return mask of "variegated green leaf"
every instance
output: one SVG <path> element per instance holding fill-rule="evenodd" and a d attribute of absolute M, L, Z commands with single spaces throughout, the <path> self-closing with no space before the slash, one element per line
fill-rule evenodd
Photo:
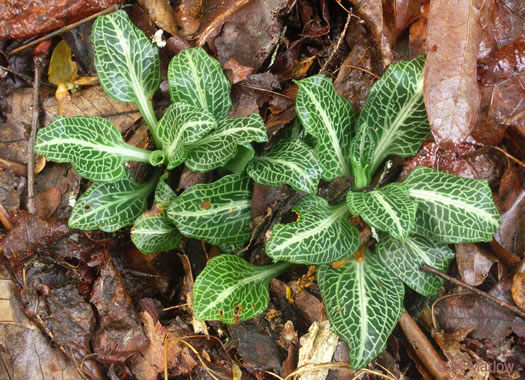
<path fill-rule="evenodd" d="M 378 189 L 366 193 L 348 191 L 346 201 L 352 215 L 359 216 L 369 225 L 379 230 L 388 232 L 391 236 L 402 241 L 405 241 L 414 223 L 416 217 L 417 203 L 409 197 L 407 188 L 402 183 L 392 183 Z"/>
<path fill-rule="evenodd" d="M 403 157 L 411 156 L 415 154 L 430 130 L 423 100 L 423 77 L 424 57 L 422 56 L 411 61 L 390 65 L 383 76 L 372 86 L 369 95 L 356 123 L 356 135 L 352 141 L 351 152 L 351 160 L 356 183 L 356 190 L 368 186 L 372 175 L 388 155 L 397 155 Z"/>
<path fill-rule="evenodd" d="M 394 276 L 402 280 L 405 284 L 419 293 L 428 297 L 436 295 L 445 281 L 438 276 L 425 272 L 420 269 L 424 263 L 439 270 L 445 273 L 447 272 L 450 264 L 454 258 L 454 251 L 448 247 L 447 243 L 438 242 L 422 236 L 414 235 L 409 236 L 404 244 L 390 236 L 382 234 L 376 249 L 377 254 L 386 269 Z"/>
<path fill-rule="evenodd" d="M 213 183 L 195 185 L 183 192 L 171 205 L 168 210 L 168 215 L 178 228 L 181 233 L 185 236 L 202 240 L 214 245 L 219 245 L 225 243 L 239 243 L 248 240 L 251 235 L 250 223 L 251 219 L 251 187 L 249 178 L 239 174 L 233 174 L 224 177 Z"/>
<path fill-rule="evenodd" d="M 441 172 L 421 166 L 414 169 L 404 182 L 408 190 L 410 197 L 418 203 L 418 208 L 413 233 L 421 235 L 447 243 L 466 243 L 483 241 L 488 242 L 492 240 L 494 234 L 501 223 L 501 218 L 493 201 L 491 190 L 486 180 L 480 180 L 464 178 Z"/>
<path fill-rule="evenodd" d="M 89 230 L 99 229 L 106 232 L 113 232 L 125 226 L 132 225 L 136 218 L 140 216 L 147 208 L 147 200 L 149 195 L 154 189 L 157 183 L 158 177 L 154 177 L 144 184 L 138 184 L 130 174 L 126 172 L 126 175 L 118 182 L 106 184 L 98 183 L 94 183 L 76 202 L 68 222 L 70 228 Z"/>
<path fill-rule="evenodd" d="M 79 116 L 77 117 L 61 117 L 46 127 L 39 130 L 34 148 L 35 152 L 44 156 L 51 161 L 60 162 L 70 162 L 79 175 L 90 180 L 103 183 L 115 182 L 124 177 L 125 173 L 124 162 L 129 161 L 149 162 L 152 152 L 134 147 L 125 143 L 118 129 L 108 121 L 100 117 L 89 117 Z"/>
<path fill-rule="evenodd" d="M 336 206 L 331 206 L 322 198 L 315 196 L 306 196 L 298 201 L 292 211 L 297 214 L 297 221 L 291 223 L 275 225 L 270 238 L 266 246 L 266 254 L 276 261 L 285 261 L 302 264 L 317 265 L 337 261 L 354 253 L 359 246 L 360 241 L 358 229 L 347 221 L 349 213 L 344 202 Z"/>
<path fill-rule="evenodd" d="M 313 195 L 317 194 L 317 188 L 321 175 L 322 170 L 320 165 L 311 148 L 300 140 L 296 139 L 281 139 L 268 151 L 250 162 L 247 168 L 247 174 L 256 182 L 262 184 L 276 187 L 285 184 L 290 185 L 294 190 L 304 192 Z"/>
<path fill-rule="evenodd" d="M 243 144 L 237 146 L 238 150 L 236 155 L 226 163 L 223 167 L 233 173 L 242 173 L 245 169 L 248 163 L 254 158 L 255 152 L 251 144 Z"/>
<path fill-rule="evenodd" d="M 206 110 L 212 114 L 218 119 L 227 116 L 232 106 L 230 95 L 230 84 L 222 70 L 220 63 L 209 55 L 200 47 L 183 50 L 171 60 L 168 70 L 169 91 L 173 102 L 184 102 L 192 105 L 200 109 Z"/>
<path fill-rule="evenodd" d="M 181 240 L 181 235 L 172 221 L 167 217 L 163 211 L 162 206 L 156 205 L 152 211 L 146 212 L 136 219 L 130 233 L 131 239 L 135 245 L 142 253 L 147 254 L 158 252 L 165 252 L 179 247 Z"/>
<path fill-rule="evenodd" d="M 196 143 L 211 131 L 217 127 L 217 123 L 212 115 L 204 109 L 198 108 L 186 103 L 179 102 L 171 105 L 163 116 L 158 125 L 158 136 L 162 143 L 163 149 L 167 156 L 168 164 L 168 169 L 172 169 L 178 166 L 186 160 L 188 152 L 188 146 Z"/>
<path fill-rule="evenodd" d="M 325 181 L 330 181 L 337 177 L 350 176 L 348 153 L 352 134 L 352 125 L 356 118 L 351 103 L 337 93 L 334 88 L 331 79 L 322 75 L 316 75 L 296 82 L 299 88 L 296 100 L 296 113 L 307 131 L 317 139 L 316 149 L 319 161 L 323 170 L 322 177 Z"/>
<path fill-rule="evenodd" d="M 161 81 L 160 63 L 158 50 L 140 29 L 133 25 L 124 11 L 120 10 L 110 14 L 97 17 L 93 26 L 91 37 L 95 53 L 94 62 L 99 80 L 105 92 L 115 100 L 135 103 L 144 117 L 148 125 L 154 134 L 157 121 L 151 105 L 151 98 L 158 88 Z"/>
<path fill-rule="evenodd" d="M 231 324 L 250 319 L 261 313 L 268 307 L 269 299 L 269 285 L 270 281 L 288 268 L 291 264 L 283 263 L 261 266 L 253 266 L 241 258 L 233 255 L 223 254 L 223 255 L 212 258 L 196 280 L 193 289 L 193 307 L 194 317 L 199 320 L 218 320 L 224 323 Z"/>
<path fill-rule="evenodd" d="M 357 370 L 364 367 L 384 350 L 388 338 L 403 312 L 404 287 L 401 281 L 391 275 L 379 260 L 377 256 L 368 252 L 360 262 L 352 258 L 341 268 L 335 269 L 328 265 L 321 266 L 318 271 L 317 278 L 325 308 L 329 318 L 331 330 L 348 343 L 350 350 L 350 363 L 352 368 Z"/>
<path fill-rule="evenodd" d="M 189 151 L 187 159 L 185 163 L 187 167 L 196 172 L 206 172 L 217 168 L 223 166 L 238 154 L 238 146 L 248 144 L 253 141 L 258 142 L 264 142 L 268 141 L 265 127 L 262 119 L 259 114 L 254 113 L 248 116 L 240 118 L 235 118 L 227 117 L 218 121 L 218 128 L 194 144 L 189 146 Z"/>
<path fill-rule="evenodd" d="M 162 205 L 164 209 L 173 201 L 177 198 L 177 194 L 173 190 L 166 182 L 170 173 L 166 172 L 159 179 L 157 186 L 155 190 L 154 200 L 154 204 L 158 205 Z"/>

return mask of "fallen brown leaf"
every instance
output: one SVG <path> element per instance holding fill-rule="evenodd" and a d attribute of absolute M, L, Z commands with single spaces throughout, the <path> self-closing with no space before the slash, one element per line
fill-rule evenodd
<path fill-rule="evenodd" d="M 456 259 L 458 266 L 459 273 L 461 274 L 461 279 L 466 283 L 473 286 L 477 286 L 483 283 L 487 277 L 490 270 L 497 261 L 497 259 L 488 252 L 474 244 L 456 244 Z"/>
<path fill-rule="evenodd" d="M 141 116 L 134 104 L 119 102 L 112 99 L 104 92 L 100 86 L 88 87 L 71 95 L 69 99 L 66 98 L 63 103 L 64 116 L 100 116 L 111 122 L 122 132 L 130 128 Z M 7 121 L 15 124 L 31 126 L 32 114 L 32 88 L 16 89 L 8 98 L 8 102 L 11 109 L 11 113 L 7 114 Z M 57 102 L 53 94 L 45 90 L 41 95 L 42 112 L 40 120 L 43 126 L 47 125 L 53 121 L 58 115 Z"/>
<path fill-rule="evenodd" d="M 61 27 L 72 23 L 106 8 L 114 4 L 122 3 L 122 0 L 53 0 L 37 1 L 15 0 L 5 0 L 0 8 L 0 40 L 28 37 L 38 34 L 52 31 Z"/>
<path fill-rule="evenodd" d="M 158 320 L 154 321 L 152 317 L 148 312 L 145 311 L 140 313 L 146 335 L 150 343 L 146 348 L 132 357 L 130 363 L 132 371 L 137 378 L 143 380 L 156 380 L 159 374 L 163 372 L 166 364 L 171 376 L 177 376 L 186 375 L 192 372 L 197 365 L 196 361 L 191 354 L 188 347 L 179 342 L 172 341 L 168 343 L 167 350 L 167 364 L 164 363 L 165 339 L 168 331 Z"/>
<path fill-rule="evenodd" d="M 481 97 L 476 75 L 476 60 L 481 37 L 480 18 L 481 0 L 457 1 L 436 0 L 431 2 L 430 9 L 427 34 L 427 48 L 428 52 L 424 75 L 424 97 L 432 133 L 435 139 L 442 147 L 451 149 L 455 144 L 463 142 L 470 133 L 478 115 Z"/>
<path fill-rule="evenodd" d="M 177 29 L 175 17 L 170 5 L 168 1 L 164 0 L 139 0 L 139 4 L 147 11 L 152 21 L 160 28 L 172 35 L 177 35 Z"/>
<path fill-rule="evenodd" d="M 512 293 L 512 297 L 517 306 L 525 312 L 525 261 L 523 261 L 515 274 L 514 274 L 512 287 L 511 289 Z"/>

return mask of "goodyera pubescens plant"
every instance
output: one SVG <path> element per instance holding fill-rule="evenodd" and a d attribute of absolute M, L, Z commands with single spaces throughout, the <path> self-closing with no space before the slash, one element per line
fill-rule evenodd
<path fill-rule="evenodd" d="M 151 131 L 157 150 L 148 151 L 126 144 L 117 128 L 101 117 L 62 117 L 39 131 L 35 151 L 54 161 L 71 163 L 77 172 L 94 183 L 76 202 L 69 220 L 70 227 L 82 229 L 99 229 L 110 232 L 132 224 L 131 239 L 143 253 L 166 251 L 179 247 L 182 235 L 220 246 L 224 254 L 213 258 L 196 280 L 193 293 L 193 309 L 196 319 L 234 323 L 252 318 L 266 309 L 269 301 L 268 283 L 294 263 L 318 266 L 317 279 L 332 330 L 349 343 L 352 367 L 357 369 L 366 365 L 384 349 L 387 339 L 403 311 L 404 284 L 426 296 L 435 295 L 442 284 L 442 279 L 419 270 L 423 263 L 446 272 L 454 254 L 447 244 L 490 241 L 501 222 L 486 181 L 462 178 L 423 167 L 415 168 L 405 180 L 380 187 L 370 187 L 371 179 L 389 155 L 408 157 L 416 153 L 429 131 L 422 94 L 424 57 L 391 65 L 373 87 L 357 121 L 351 103 L 336 93 L 329 78 L 317 75 L 296 82 L 299 88 L 295 105 L 302 132 L 288 133 L 255 159 L 251 143 L 268 141 L 263 121 L 257 113 L 239 119 L 228 116 L 231 108 L 230 85 L 219 64 L 200 48 L 184 50 L 171 60 L 168 71 L 169 91 L 173 103 L 158 122 L 150 100 L 160 85 L 159 51 L 129 20 L 124 12 L 118 11 L 96 19 L 92 34 L 98 78 L 105 92 L 116 100 L 135 103 Z M 286 224 L 275 224 L 264 249 L 275 264 L 255 267 L 232 253 L 250 239 L 252 181 L 271 186 L 287 185 L 305 195 L 292 207 L 297 220 Z M 126 161 L 146 162 L 170 170 L 183 163 L 193 171 L 206 172 L 223 166 L 233 171 L 213 183 L 196 185 L 177 195 L 165 181 L 168 173 L 157 172 L 146 183 L 138 184 L 125 168 Z M 338 177 L 353 177 L 355 183 L 343 202 L 332 205 L 317 194 L 320 179 L 329 182 Z M 361 217 L 377 234 L 374 252 L 360 244 L 359 230 L 349 222 L 351 215 Z M 149 194 L 155 192 L 152 210 L 146 212 Z"/>

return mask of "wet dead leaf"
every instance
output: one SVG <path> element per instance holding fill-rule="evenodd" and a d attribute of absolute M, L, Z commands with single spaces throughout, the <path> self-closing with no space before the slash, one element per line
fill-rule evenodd
<path fill-rule="evenodd" d="M 487 277 L 490 270 L 497 259 L 488 252 L 474 244 L 456 244 L 456 259 L 459 272 L 463 281 L 472 286 L 477 286 L 483 283 Z"/>
<path fill-rule="evenodd" d="M 28 2 L 24 0 L 5 0 L 0 8 L 0 40 L 28 37 L 39 34 L 52 31 L 61 27 L 72 23 L 106 8 L 114 4 L 122 3 L 122 0 L 57 0 L 34 2 Z"/>
<path fill-rule="evenodd" d="M 77 371 L 73 363 L 55 346 L 49 340 L 22 312 L 22 307 L 15 295 L 15 284 L 10 280 L 9 276 L 5 270 L 0 270 L 0 313 L 2 321 L 0 325 L 0 360 L 3 364 L 0 368 L 0 379 L 69 379 L 74 380 L 83 379 Z"/>
<path fill-rule="evenodd" d="M 427 38 L 427 60 L 425 65 L 424 82 L 424 97 L 432 133 L 436 141 L 445 148 L 451 148 L 456 144 L 463 142 L 469 134 L 477 118 L 480 105 L 480 90 L 477 82 L 476 71 L 476 64 L 478 48 L 481 39 L 480 14 L 481 0 L 453 2 L 443 0 L 431 1 L 428 25 Z"/>
<path fill-rule="evenodd" d="M 99 277 L 93 284 L 90 302 L 96 307 L 98 314 L 98 325 L 92 339 L 93 352 L 98 353 L 97 360 L 104 363 L 122 363 L 129 357 L 135 353 L 144 350 L 150 342 L 143 331 L 139 317 L 134 309 L 133 302 L 124 286 L 122 278 L 116 269 L 110 257 L 108 257 L 102 266 Z"/>
<path fill-rule="evenodd" d="M 139 4 L 146 10 L 150 17 L 153 22 L 160 28 L 169 33 L 173 35 L 177 35 L 177 29 L 175 17 L 170 5 L 168 1 L 164 0 L 139 0 Z"/>
<path fill-rule="evenodd" d="M 38 194 L 35 199 L 35 205 L 37 214 L 42 218 L 47 218 L 54 214 L 60 205 L 61 198 L 61 194 L 60 190 L 56 187 L 51 187 Z"/>
<path fill-rule="evenodd" d="M 307 364 L 317 364 L 330 362 L 335 351 L 339 338 L 330 329 L 330 322 L 326 320 L 321 322 L 314 322 L 310 327 L 307 334 L 303 335 L 300 339 L 300 347 L 299 351 L 298 368 Z M 321 369 L 323 370 L 308 371 L 301 375 L 298 379 L 303 380 L 324 380 L 328 374 L 328 369 Z"/>
<path fill-rule="evenodd" d="M 199 19 L 200 17 L 202 0 L 181 0 L 175 7 L 175 18 L 178 26 L 181 28 L 179 32 L 181 36 L 189 39 L 196 33 L 199 28 L 200 23 Z"/>

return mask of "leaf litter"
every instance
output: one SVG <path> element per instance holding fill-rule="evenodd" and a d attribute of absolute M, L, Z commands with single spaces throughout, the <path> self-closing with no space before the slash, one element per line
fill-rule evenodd
<path fill-rule="evenodd" d="M 460 8 L 449 3 L 403 0 L 364 3 L 355 1 L 196 1 L 182 0 L 171 9 L 167 2 L 140 1 L 145 26 L 153 35 L 158 27 L 172 35 L 160 58 L 167 62 L 174 53 L 197 42 L 217 57 L 233 83 L 234 115 L 239 116 L 258 111 L 264 116 L 271 146 L 286 130 L 285 126 L 295 117 L 294 103 L 297 87 L 290 81 L 317 73 L 326 64 L 338 92 L 351 101 L 358 113 L 371 86 L 389 64 L 426 52 L 425 94 L 432 134 L 415 157 L 397 165 L 402 177 L 419 164 L 467 177 L 488 179 L 504 221 L 492 244 L 456 246 L 457 276 L 523 309 L 523 264 L 517 265 L 515 259 L 523 261 L 525 220 L 523 175 L 524 111 L 524 10 L 519 0 L 463 3 Z M 24 213 L 26 182 L 22 172 L 27 159 L 26 141 L 32 116 L 32 56 L 28 51 L 0 62 L 19 74 L 6 72 L 0 91 L 3 100 L 0 133 L 0 159 L 20 165 L 22 171 L 0 170 L 0 201 L 15 225 L 11 231 L 0 230 L 1 251 L 13 282 L 8 297 L 20 303 L 18 314 L 24 313 L 32 322 L 18 318 L 23 334 L 41 333 L 36 347 L 47 367 L 28 366 L 23 373 L 21 362 L 31 363 L 33 347 L 3 341 L 0 355 L 13 363 L 14 374 L 56 374 L 57 369 L 73 378 L 85 375 L 95 378 L 114 376 L 154 379 L 166 372 L 171 376 L 231 378 L 242 373 L 243 378 L 269 378 L 268 370 L 284 377 L 297 369 L 298 343 L 277 343 L 292 323 L 295 333 L 304 339 L 313 322 L 326 320 L 316 283 L 304 290 L 298 281 L 302 271 L 272 282 L 270 310 L 258 319 L 226 328 L 217 322 L 207 323 L 210 335 L 227 344 L 223 348 L 214 338 L 192 339 L 191 276 L 197 276 L 216 249 L 198 241 L 185 241 L 180 251 L 190 256 L 189 268 L 181 270 L 179 260 L 168 254 L 153 254 L 145 258 L 130 246 L 126 234 L 81 233 L 69 230 L 63 220 L 70 213 L 71 201 L 86 184 L 66 165 L 48 164 L 36 178 L 38 216 Z M 492 373 L 498 379 L 514 378 L 523 364 L 524 321 L 477 295 L 463 295 L 441 299 L 434 307 L 439 329 L 431 334 L 450 363 L 467 362 L 477 364 L 514 363 L 513 370 Z M 43 12 L 45 23 L 35 23 L 36 10 L 26 10 L 14 19 L 10 18 L 17 1 L 10 0 L 0 16 L 3 34 L 0 47 L 5 53 L 24 43 L 20 38 L 52 31 L 116 2 L 81 0 L 68 4 L 56 0 Z M 64 99 L 64 115 L 101 115 L 115 124 L 132 145 L 148 148 L 147 128 L 139 123 L 140 116 L 134 105 L 113 101 L 96 85 L 82 87 Z M 288 188 L 273 189 L 257 184 L 251 210 L 259 228 L 246 257 L 253 264 L 269 263 L 263 252 L 266 232 L 298 199 Z M 389 376 L 378 364 L 398 362 L 405 378 L 419 378 L 421 369 L 408 356 L 404 335 L 394 332 L 399 347 L 390 346 L 371 368 Z M 81 35 L 65 37 L 81 75 L 90 75 L 90 41 Z M 213 174 L 201 175 L 187 171 L 175 173 L 171 186 L 181 189 L 213 180 Z M 41 126 L 57 117 L 57 103 L 50 89 L 41 89 Z M 348 346 L 338 343 L 335 356 L 321 350 L 327 362 L 348 360 Z M 344 184 L 322 190 L 336 200 Z M 487 371 L 473 371 L 457 375 L 485 379 Z M 347 370 L 329 371 L 328 379 L 351 374 Z M 505 262 L 495 251 L 496 244 L 513 259 Z M 157 95 L 159 115 L 167 93 Z M 417 306 L 435 301 L 407 299 Z M 514 161 L 492 147 L 497 147 L 516 157 Z M 453 294 L 457 289 L 446 287 L 441 295 Z M 347 16 L 350 20 L 347 32 L 342 34 Z M 20 21 L 31 26 L 21 32 Z M 89 23 L 82 35 L 89 36 Z M 422 307 L 413 306 L 417 315 Z"/>

